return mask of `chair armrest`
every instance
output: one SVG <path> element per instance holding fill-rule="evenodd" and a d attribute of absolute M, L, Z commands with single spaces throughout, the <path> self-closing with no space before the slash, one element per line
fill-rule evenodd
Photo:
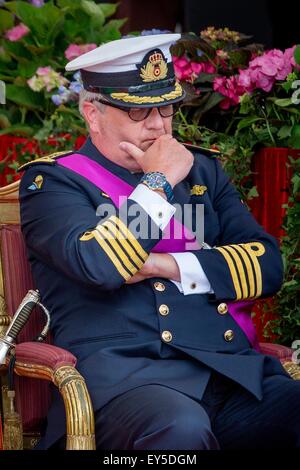
<path fill-rule="evenodd" d="M 260 343 L 260 348 L 262 353 L 265 354 L 277 357 L 279 359 L 283 366 L 293 379 L 300 380 L 300 366 L 292 360 L 293 349 L 285 346 L 273 343 Z"/>
<path fill-rule="evenodd" d="M 293 350 L 290 348 L 286 346 L 278 344 L 272 343 L 263 342 L 259 344 L 261 349 L 261 353 L 277 357 L 281 362 L 291 361 L 292 359 Z"/>
<path fill-rule="evenodd" d="M 58 388 L 64 401 L 66 414 L 67 438 L 66 450 L 95 450 L 94 417 L 91 400 L 84 379 L 75 368 L 76 362 L 76 358 L 70 352 L 52 345 L 35 342 L 25 342 L 17 345 L 15 350 L 16 360 L 14 369 L 15 373 L 20 376 L 43 379 L 53 382 Z"/>

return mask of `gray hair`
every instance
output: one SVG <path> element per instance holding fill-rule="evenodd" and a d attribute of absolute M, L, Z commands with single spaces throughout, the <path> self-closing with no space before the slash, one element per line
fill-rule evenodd
<path fill-rule="evenodd" d="M 99 99 L 105 100 L 105 97 L 99 93 L 96 93 L 88 91 L 84 89 L 82 89 L 79 94 L 79 109 L 80 113 L 84 118 L 83 111 L 83 103 L 86 101 L 91 102 L 95 100 L 97 101 Z M 96 103 L 98 108 L 101 112 L 104 112 L 105 106 L 103 103 L 98 102 Z"/>

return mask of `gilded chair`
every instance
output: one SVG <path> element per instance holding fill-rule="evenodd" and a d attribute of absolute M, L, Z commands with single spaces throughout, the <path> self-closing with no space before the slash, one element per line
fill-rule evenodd
<path fill-rule="evenodd" d="M 63 397 L 65 405 L 67 422 L 67 449 L 94 449 L 95 445 L 93 412 L 89 395 L 84 380 L 75 368 L 76 358 L 67 351 L 49 344 L 38 343 L 32 341 L 43 328 L 43 317 L 37 312 L 31 315 L 29 322 L 19 336 L 19 343 L 16 347 L 16 361 L 14 370 L 18 377 L 15 384 L 17 408 L 22 416 L 25 441 L 28 435 L 34 443 L 38 437 L 41 425 L 46 415 L 50 402 L 49 381 L 56 385 Z M 0 248 L 1 252 L 0 281 L 0 334 L 4 333 L 10 321 L 20 302 L 29 289 L 34 287 L 26 255 L 26 251 L 20 228 L 18 192 L 20 182 L 16 182 L 0 189 Z M 300 367 L 292 361 L 292 350 L 284 346 L 268 343 L 260 344 L 263 353 L 277 356 L 294 379 L 300 379 Z M 2 392 L 6 390 L 5 376 L 2 372 Z M 6 400 L 3 392 L 3 406 L 5 412 Z"/>
<path fill-rule="evenodd" d="M 24 432 L 23 436 L 24 448 L 32 448 L 37 441 L 50 404 L 51 394 L 49 385 L 51 381 L 57 387 L 63 398 L 65 406 L 67 427 L 66 431 L 67 439 L 66 449 L 71 450 L 95 450 L 94 419 L 91 401 L 84 379 L 75 368 L 76 358 L 69 352 L 50 344 L 50 338 L 44 343 L 33 342 L 34 338 L 40 333 L 44 325 L 43 314 L 36 309 L 31 315 L 29 321 L 19 336 L 15 352 L 16 359 L 14 370 L 16 375 L 14 386 L 16 393 L 16 407 L 22 418 Z M 4 334 L 15 311 L 28 290 L 34 288 L 25 247 L 20 228 L 19 203 L 18 199 L 19 181 L 0 189 L 0 335 Z M 7 373 L 2 366 L 1 378 L 2 392 L 2 409 L 4 415 L 7 410 Z"/>

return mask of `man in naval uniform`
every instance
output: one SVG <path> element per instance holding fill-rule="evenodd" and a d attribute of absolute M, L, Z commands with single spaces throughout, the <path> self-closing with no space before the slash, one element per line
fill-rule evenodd
<path fill-rule="evenodd" d="M 89 138 L 79 150 L 37 160 L 25 165 L 20 190 L 22 228 L 36 285 L 52 315 L 51 327 L 55 344 L 72 352 L 78 359 L 77 367 L 86 380 L 95 412 L 97 449 L 232 449 L 283 446 L 300 447 L 300 383 L 290 378 L 277 359 L 260 353 L 250 315 L 253 298 L 272 296 L 282 284 L 282 262 L 276 241 L 257 224 L 224 173 L 217 158 L 202 150 L 187 148 L 172 137 L 172 117 L 185 94 L 175 78 L 169 47 L 180 35 L 163 34 L 117 40 L 101 46 L 67 64 L 67 70 L 81 70 L 83 89 L 80 98 L 80 110 L 89 129 Z M 61 440 L 65 430 L 62 402 L 57 398 L 49 411 L 47 432 L 39 448 L 49 448 Z M 198 205 L 204 208 L 204 236 L 201 240 L 196 214 Z M 185 207 L 191 208 L 192 224 L 179 216 Z"/>

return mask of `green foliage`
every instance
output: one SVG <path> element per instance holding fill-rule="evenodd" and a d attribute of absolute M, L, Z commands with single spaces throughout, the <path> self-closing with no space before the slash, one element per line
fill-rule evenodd
<path fill-rule="evenodd" d="M 80 45 L 91 44 L 98 45 L 121 37 L 120 29 L 125 20 L 114 20 L 109 18 L 116 12 L 117 4 L 102 3 L 98 4 L 91 0 L 49 0 L 40 9 L 25 1 L 6 1 L 0 8 L 0 79 L 6 83 L 6 105 L 0 108 L 0 135 L 14 133 L 15 135 L 34 136 L 39 139 L 46 139 L 51 135 L 67 132 L 85 133 L 85 125 L 77 110 L 77 100 L 73 99 L 57 107 L 51 99 L 52 95 L 58 92 L 59 81 L 63 76 L 72 81 L 72 73 L 65 72 L 65 66 L 68 60 L 65 56 L 66 49 L 72 44 Z M 49 90 L 45 87 L 40 90 L 33 90 L 28 82 L 40 67 L 51 68 L 57 75 L 56 85 Z M 6 37 L 7 31 L 21 24 L 28 28 L 28 33 L 16 40 L 11 40 Z"/>
<path fill-rule="evenodd" d="M 281 248 L 284 266 L 284 282 L 281 291 L 276 295 L 275 309 L 274 313 L 279 317 L 271 321 L 266 326 L 266 332 L 274 334 L 278 337 L 278 341 L 290 347 L 292 343 L 295 339 L 299 339 L 300 329 L 300 236 L 300 159 L 296 160 L 290 159 L 291 165 L 294 171 L 294 175 L 291 182 L 292 184 L 284 222 L 284 228 L 287 234 L 283 238 Z"/>

